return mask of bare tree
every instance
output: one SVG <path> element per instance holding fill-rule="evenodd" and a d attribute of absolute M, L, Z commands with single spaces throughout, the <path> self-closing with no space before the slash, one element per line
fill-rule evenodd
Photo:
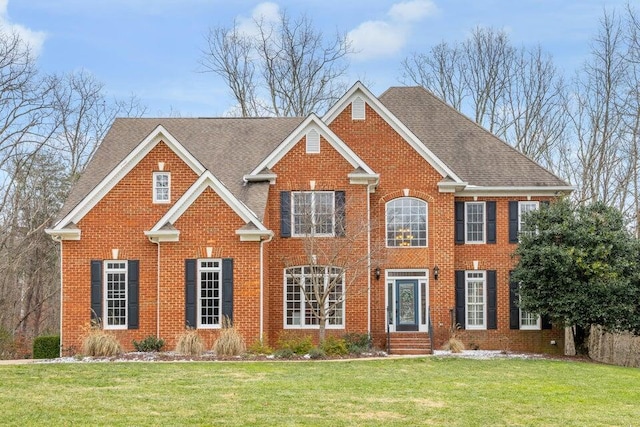
<path fill-rule="evenodd" d="M 300 322 L 302 316 L 306 316 L 306 322 L 319 325 L 319 341 L 324 342 L 327 325 L 344 325 L 345 315 L 344 305 L 346 300 L 355 296 L 364 294 L 368 291 L 367 279 L 371 271 L 371 265 L 380 263 L 381 248 L 368 248 L 367 243 L 367 235 L 373 231 L 369 222 L 363 218 L 356 218 L 346 221 L 344 209 L 337 204 L 335 213 L 316 208 L 326 204 L 319 202 L 321 194 L 332 197 L 330 193 L 307 192 L 294 202 L 293 226 L 302 232 L 302 253 L 298 256 L 284 259 L 287 275 L 286 291 L 294 295 L 304 295 L 304 301 L 286 298 L 294 302 L 287 310 L 286 317 L 290 318 L 292 323 Z M 349 202 L 357 203 L 354 199 Z"/>
<path fill-rule="evenodd" d="M 281 11 L 276 22 L 260 17 L 254 21 L 256 34 L 243 33 L 236 21 L 231 28 L 219 27 L 210 29 L 200 63 L 206 71 L 215 73 L 224 80 L 237 103 L 239 114 L 243 116 L 267 115 L 284 116 L 303 116 L 327 108 L 341 96 L 347 86 L 342 80 L 348 68 L 347 56 L 351 50 L 345 34 L 339 34 L 328 40 L 323 34 L 315 29 L 312 20 L 303 15 L 293 20 L 285 11 Z"/>

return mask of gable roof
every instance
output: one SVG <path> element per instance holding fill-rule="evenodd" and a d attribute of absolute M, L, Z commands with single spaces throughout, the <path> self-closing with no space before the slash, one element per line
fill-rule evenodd
<path fill-rule="evenodd" d="M 400 120 L 440 159 L 451 168 L 459 178 L 468 183 L 467 190 L 475 187 L 504 189 L 509 188 L 562 190 L 569 191 L 573 188 L 570 185 L 445 103 L 422 87 L 391 87 L 380 96 L 379 100 Z"/>
<path fill-rule="evenodd" d="M 155 129 L 159 126 L 177 142 L 207 170 L 211 171 L 227 188 L 261 219 L 264 213 L 265 186 L 252 186 L 251 190 L 244 187 L 243 173 L 266 157 L 303 119 L 299 118 L 120 118 L 115 120 L 87 168 L 73 187 L 59 215 L 59 219 L 63 219 L 85 199 L 125 159 L 143 142 L 152 135 L 156 135 Z M 241 142 L 242 149 L 237 148 Z"/>
<path fill-rule="evenodd" d="M 260 176 L 265 169 L 272 169 L 278 161 L 282 159 L 300 140 L 306 133 L 312 129 L 316 130 L 339 154 L 357 170 L 364 174 L 375 175 L 374 171 L 332 131 L 315 114 L 311 114 L 294 130 L 290 133 L 288 137 L 257 166 L 251 171 L 250 176 Z"/>

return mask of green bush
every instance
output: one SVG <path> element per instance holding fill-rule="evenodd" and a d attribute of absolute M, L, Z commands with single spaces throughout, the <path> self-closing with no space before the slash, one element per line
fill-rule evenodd
<path fill-rule="evenodd" d="M 313 344 L 311 336 L 304 336 L 304 337 L 293 335 L 284 334 L 279 337 L 278 343 L 278 349 L 287 349 L 291 350 L 294 354 L 301 355 L 307 354 L 313 347 Z"/>
<path fill-rule="evenodd" d="M 59 334 L 54 336 L 42 336 L 34 338 L 33 347 L 33 359 L 49 359 L 58 358 L 60 355 L 60 338 Z"/>
<path fill-rule="evenodd" d="M 349 352 L 347 345 L 344 339 L 337 338 L 333 337 L 327 337 L 321 345 L 320 349 L 329 356 L 339 356 L 348 354 Z"/>
<path fill-rule="evenodd" d="M 317 347 L 313 347 L 308 353 L 309 357 L 312 359 L 322 359 L 327 356 L 326 355 L 325 351 L 321 348 Z"/>
<path fill-rule="evenodd" d="M 164 346 L 164 340 L 158 338 L 154 336 L 148 336 L 139 342 L 133 339 L 133 344 L 136 350 L 140 352 L 157 352 L 161 351 Z"/>
<path fill-rule="evenodd" d="M 247 351 L 252 354 L 257 355 L 269 355 L 273 353 L 273 349 L 271 348 L 261 340 L 256 340 L 252 345 L 247 348 Z"/>
<path fill-rule="evenodd" d="M 278 349 L 274 354 L 274 357 L 280 359 L 288 359 L 292 358 L 295 354 L 290 348 L 280 348 L 282 349 Z"/>
<path fill-rule="evenodd" d="M 372 347 L 372 341 L 370 335 L 367 334 L 355 333 L 344 334 L 343 338 L 346 343 L 347 347 L 349 353 L 354 354 L 359 354 L 370 351 Z"/>

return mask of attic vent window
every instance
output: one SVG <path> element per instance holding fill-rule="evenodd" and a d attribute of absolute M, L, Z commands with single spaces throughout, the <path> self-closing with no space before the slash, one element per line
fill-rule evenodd
<path fill-rule="evenodd" d="M 352 120 L 364 120 L 365 118 L 365 104 L 364 100 L 360 97 L 357 97 L 353 100 L 352 105 Z"/>
<path fill-rule="evenodd" d="M 315 129 L 311 129 L 306 136 L 306 153 L 320 153 L 320 135 Z"/>

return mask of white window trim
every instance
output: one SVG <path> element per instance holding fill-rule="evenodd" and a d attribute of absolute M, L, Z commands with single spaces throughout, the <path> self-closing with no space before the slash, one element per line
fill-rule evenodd
<path fill-rule="evenodd" d="M 336 221 L 335 195 L 335 191 L 292 191 L 291 196 L 291 237 L 306 237 L 310 236 L 319 237 L 335 237 Z M 331 233 L 316 233 L 314 230 L 311 234 L 297 233 L 294 214 L 295 208 L 295 196 L 300 194 L 311 194 L 312 199 L 310 207 L 312 212 L 310 213 L 312 217 L 313 226 L 315 229 L 316 201 L 315 199 L 317 194 L 331 194 L 332 212 L 333 219 L 331 224 L 333 224 Z"/>
<path fill-rule="evenodd" d="M 102 287 L 103 295 L 103 315 L 102 317 L 103 329 L 108 330 L 124 330 L 128 329 L 128 273 L 128 260 L 104 260 L 103 265 L 103 283 Z M 121 273 L 124 272 L 125 294 L 125 321 L 123 325 L 108 325 L 108 293 L 107 289 L 108 283 L 107 278 L 109 273 Z M 113 263 L 124 264 L 124 268 L 108 268 L 109 263 Z"/>
<path fill-rule="evenodd" d="M 525 205 L 535 205 L 534 211 L 539 209 L 539 201 L 519 201 L 518 204 L 518 236 L 523 233 L 522 226 L 522 214 L 523 216 L 522 207 Z"/>
<path fill-rule="evenodd" d="M 153 187 L 152 191 L 153 193 L 153 204 L 167 204 L 171 202 L 171 173 L 163 171 L 161 172 L 153 172 L 153 181 L 152 183 Z M 157 177 L 163 175 L 167 176 L 167 185 L 168 183 L 167 190 L 168 196 L 167 200 L 159 200 L 158 197 Z"/>
<path fill-rule="evenodd" d="M 222 283 L 223 279 L 222 274 L 222 259 L 214 258 L 202 258 L 197 260 L 197 264 L 196 307 L 196 311 L 197 329 L 221 329 L 222 309 L 223 300 L 222 289 Z M 219 277 L 218 283 L 219 291 L 219 310 L 218 323 L 214 324 L 202 324 L 202 311 L 201 292 L 201 270 L 216 272 L 214 271 L 219 271 Z M 211 267 L 203 268 L 201 264 L 206 262 L 218 262 L 218 267 Z"/>
<path fill-rule="evenodd" d="M 305 267 L 309 267 L 309 265 L 301 265 L 284 268 L 283 273 L 283 329 L 290 329 L 298 330 L 303 329 L 319 329 L 320 325 L 310 325 L 304 324 L 305 317 L 302 311 L 300 313 L 300 325 L 287 325 L 287 279 L 289 276 L 287 270 L 295 268 L 302 268 L 303 272 Z M 324 329 L 335 329 L 333 330 L 345 329 L 346 317 L 345 284 L 345 274 L 343 270 L 342 277 L 342 315 L 341 324 L 337 325 L 336 324 L 332 325 L 328 323 L 328 318 Z M 306 309 L 306 294 L 300 289 L 300 298 L 301 310 Z M 321 266 L 325 268 L 324 280 L 326 285 L 329 275 L 328 274 L 328 270 L 332 266 Z M 327 300 L 327 306 L 329 303 Z"/>
<path fill-rule="evenodd" d="M 471 202 L 465 202 L 464 219 L 465 244 L 485 244 L 486 242 L 487 228 L 487 224 L 486 203 L 483 201 L 475 201 Z M 467 207 L 471 205 L 482 205 L 483 215 L 483 231 L 482 240 L 469 240 L 468 237 Z"/>
<path fill-rule="evenodd" d="M 398 197 L 400 198 L 393 199 L 389 201 L 385 204 L 385 246 L 388 248 L 400 248 L 404 249 L 409 248 L 425 248 L 429 247 L 429 204 L 424 200 L 412 197 Z M 406 246 L 395 246 L 389 245 L 389 240 L 387 234 L 389 230 L 388 227 L 389 227 L 388 206 L 393 202 L 397 201 L 402 199 L 409 199 L 416 200 L 425 204 L 425 245 L 413 246 L 410 245 Z"/>
<path fill-rule="evenodd" d="M 482 270 L 470 270 L 465 272 L 465 297 L 465 329 L 472 330 L 487 330 L 487 275 L 486 271 Z M 468 308 L 469 304 L 468 299 L 468 283 L 471 281 L 480 281 L 481 279 L 483 282 L 483 325 L 469 325 L 469 319 Z M 470 274 L 477 274 L 482 272 L 482 279 L 476 277 L 470 278 Z"/>

